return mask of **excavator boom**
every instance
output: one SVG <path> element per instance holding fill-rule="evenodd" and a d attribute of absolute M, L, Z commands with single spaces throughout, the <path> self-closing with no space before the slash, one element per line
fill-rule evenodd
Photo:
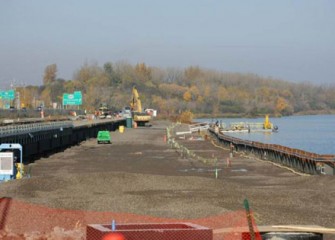
<path fill-rule="evenodd" d="M 130 104 L 131 105 L 132 113 L 134 120 L 137 124 L 139 126 L 143 126 L 148 122 L 151 120 L 151 116 L 148 114 L 144 112 L 143 112 L 141 103 L 138 92 L 135 86 L 134 86 L 132 90 L 132 100 Z"/>
<path fill-rule="evenodd" d="M 139 95 L 137 90 L 136 87 L 133 87 L 132 94 L 133 95 L 132 100 L 132 108 L 133 110 L 138 112 L 142 112 L 142 108 L 140 98 L 139 100 Z"/>

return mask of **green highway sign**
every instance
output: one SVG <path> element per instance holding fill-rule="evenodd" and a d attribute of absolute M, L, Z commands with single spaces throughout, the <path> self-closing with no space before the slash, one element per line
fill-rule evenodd
<path fill-rule="evenodd" d="M 7 91 L 0 91 L 0 99 L 7 100 L 14 100 L 15 98 L 15 92 L 14 90 L 11 90 Z"/>
<path fill-rule="evenodd" d="M 76 91 L 72 94 L 66 93 L 63 94 L 63 105 L 82 105 L 82 96 L 81 91 Z"/>
<path fill-rule="evenodd" d="M 81 91 L 75 91 L 73 94 L 78 97 L 82 97 L 82 95 Z"/>

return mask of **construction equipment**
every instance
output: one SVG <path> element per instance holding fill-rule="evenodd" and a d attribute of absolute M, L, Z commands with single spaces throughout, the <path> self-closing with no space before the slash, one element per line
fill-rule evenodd
<path fill-rule="evenodd" d="M 272 123 L 269 121 L 269 115 L 266 115 L 265 118 L 263 128 L 266 129 L 272 129 L 273 127 Z"/>
<path fill-rule="evenodd" d="M 141 103 L 138 92 L 135 86 L 134 86 L 132 90 L 132 100 L 130 104 L 131 107 L 132 115 L 134 122 L 136 122 L 137 126 L 143 126 L 151 120 L 151 116 L 148 113 L 144 112 L 143 112 Z"/>
<path fill-rule="evenodd" d="M 268 130 L 272 130 L 274 132 L 278 132 L 278 126 L 272 124 L 269 119 L 269 115 L 266 115 L 265 118 L 263 126 L 263 129 Z"/>
<path fill-rule="evenodd" d="M 100 105 L 100 106 L 98 110 L 95 115 L 97 116 L 95 117 L 101 118 L 99 119 L 107 118 L 108 114 L 109 116 L 110 114 L 107 104 L 103 104 L 105 103 L 101 104 Z"/>
<path fill-rule="evenodd" d="M 111 143 L 111 141 L 110 132 L 106 130 L 107 131 L 99 131 L 97 137 L 97 142 L 98 144 L 103 143 Z"/>

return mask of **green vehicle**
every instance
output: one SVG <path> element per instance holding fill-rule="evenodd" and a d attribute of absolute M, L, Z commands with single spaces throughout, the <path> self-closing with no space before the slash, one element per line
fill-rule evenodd
<path fill-rule="evenodd" d="M 111 141 L 110 132 L 108 131 L 99 131 L 98 134 L 97 138 L 97 142 L 98 144 L 103 143 L 109 143 L 110 145 Z"/>

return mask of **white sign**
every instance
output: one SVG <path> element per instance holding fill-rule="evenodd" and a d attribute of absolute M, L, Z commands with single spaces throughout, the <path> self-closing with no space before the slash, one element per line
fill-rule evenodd
<path fill-rule="evenodd" d="M 0 174 L 9 175 L 13 175 L 14 173 L 14 156 L 13 152 L 0 152 Z"/>

